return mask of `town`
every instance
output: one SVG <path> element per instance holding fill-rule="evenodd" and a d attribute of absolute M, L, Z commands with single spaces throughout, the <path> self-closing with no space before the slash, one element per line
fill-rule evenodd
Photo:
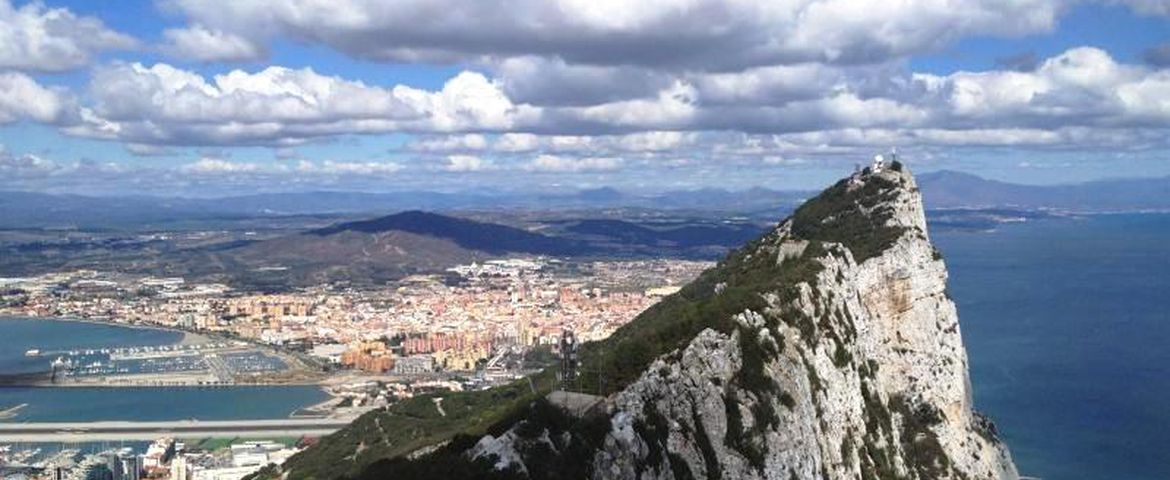
<path fill-rule="evenodd" d="M 562 332 L 569 331 L 583 341 L 601 339 L 710 266 L 709 262 L 670 260 L 572 262 L 540 257 L 503 259 L 456 266 L 440 274 L 412 275 L 375 290 L 323 285 L 292 293 L 270 294 L 237 291 L 223 284 L 189 283 L 182 278 L 161 278 L 82 270 L 0 280 L 0 315 L 74 319 L 179 330 L 186 334 L 179 346 L 125 346 L 113 349 L 58 352 L 31 350 L 26 355 L 44 357 L 48 384 L 141 385 L 211 385 L 293 383 L 319 383 L 330 387 L 331 393 L 348 397 L 344 405 L 391 401 L 421 389 L 484 388 L 519 376 L 553 360 Z"/>
<path fill-rule="evenodd" d="M 457 266 L 441 273 L 410 276 L 381 287 L 366 290 L 328 284 L 281 295 L 238 291 L 226 285 L 86 270 L 52 273 L 32 277 L 0 279 L 0 316 L 66 319 L 182 331 L 179 344 L 158 346 L 133 345 L 96 349 L 80 345 L 68 351 L 30 350 L 25 354 L 45 361 L 43 385 L 148 386 L 212 386 L 246 384 L 301 383 L 320 384 L 332 398 L 296 411 L 293 418 L 351 419 L 363 413 L 418 394 L 490 388 L 557 362 L 561 337 L 567 332 L 584 341 L 601 339 L 711 266 L 710 262 L 679 260 L 597 261 L 580 262 L 538 257 L 502 259 Z M 26 478 L 78 478 L 209 480 L 241 478 L 270 463 L 278 463 L 314 437 L 305 435 L 283 444 L 255 439 L 210 450 L 169 438 L 158 439 L 145 452 L 135 453 L 132 448 L 108 449 L 82 454 L 80 449 L 67 447 L 49 454 L 33 448 L 4 453 L 9 466 L 23 465 Z"/>

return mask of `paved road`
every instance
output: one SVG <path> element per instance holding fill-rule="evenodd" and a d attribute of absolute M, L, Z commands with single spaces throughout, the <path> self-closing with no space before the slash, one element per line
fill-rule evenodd
<path fill-rule="evenodd" d="M 267 437 L 313 435 L 323 435 L 331 433 L 348 424 L 350 420 L 332 419 L 274 419 L 268 420 L 212 421 L 122 422 L 87 422 L 79 423 L 57 422 L 29 423 L 0 423 L 0 442 L 81 442 L 105 440 L 151 440 L 164 436 L 195 438 L 210 437 Z"/>

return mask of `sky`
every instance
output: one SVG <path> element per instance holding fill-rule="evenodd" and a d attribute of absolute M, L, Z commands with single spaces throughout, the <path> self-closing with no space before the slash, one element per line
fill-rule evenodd
<path fill-rule="evenodd" d="M 28 2 L 0 0 L 0 190 L 117 195 L 217 196 L 279 191 L 557 191 L 609 186 L 636 192 L 707 188 L 813 189 L 893 148 L 913 171 L 958 170 L 1016 183 L 1059 184 L 1107 178 L 1170 176 L 1170 0 L 641 0 L 254 0 L 60 1 Z"/>

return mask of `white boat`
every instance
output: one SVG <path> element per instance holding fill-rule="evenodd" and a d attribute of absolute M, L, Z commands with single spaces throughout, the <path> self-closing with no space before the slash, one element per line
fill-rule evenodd
<path fill-rule="evenodd" d="M 30 349 L 25 352 L 25 356 L 28 357 L 40 356 L 40 350 L 38 349 Z"/>

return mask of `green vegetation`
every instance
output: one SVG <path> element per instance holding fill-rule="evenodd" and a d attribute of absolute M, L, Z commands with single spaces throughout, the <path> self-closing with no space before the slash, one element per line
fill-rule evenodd
<path fill-rule="evenodd" d="M 941 445 L 936 434 L 929 428 L 943 420 L 941 411 L 930 404 L 912 405 L 909 400 L 901 396 L 895 396 L 890 399 L 890 409 L 899 415 L 902 423 L 901 439 L 902 447 L 908 466 L 917 472 L 919 478 L 948 478 L 953 473 L 950 459 Z"/>
<path fill-rule="evenodd" d="M 545 400 L 540 399 L 529 404 L 522 415 L 506 419 L 490 429 L 493 435 L 499 435 L 509 426 L 514 425 L 517 438 L 512 444 L 525 459 L 528 474 L 509 467 L 499 472 L 493 469 L 496 457 L 471 459 L 464 453 L 478 441 L 479 437 L 462 434 L 455 437 L 446 445 L 431 453 L 415 459 L 395 458 L 381 460 L 371 465 L 360 474 L 359 480 L 430 478 L 451 480 L 464 479 L 510 479 L 527 478 L 531 480 L 574 480 L 588 477 L 592 462 L 592 455 L 599 447 L 609 429 L 608 417 L 600 415 L 579 419 L 568 415 Z"/>
<path fill-rule="evenodd" d="M 890 214 L 887 207 L 880 206 L 882 202 L 892 200 L 898 193 L 898 184 L 881 176 L 869 176 L 860 188 L 850 188 L 848 180 L 842 180 L 796 210 L 793 215 L 793 233 L 801 238 L 841 243 L 849 249 L 858 263 L 878 254 L 891 245 L 902 235 L 904 228 L 884 225 Z"/>
<path fill-rule="evenodd" d="M 747 310 L 763 312 L 768 306 L 761 294 L 768 292 L 794 295 L 794 285 L 811 280 L 823 267 L 815 260 L 822 252 L 818 243 L 811 244 L 800 258 L 787 261 L 778 267 L 774 234 L 770 234 L 730 254 L 726 259 L 675 294 L 654 305 L 605 340 L 584 345 L 582 351 L 582 389 L 590 393 L 607 394 L 622 388 L 635 380 L 658 357 L 682 347 L 704 329 L 710 328 L 728 335 L 738 328 L 732 317 Z M 754 361 L 780 352 L 762 352 L 754 331 L 744 335 L 752 340 L 743 343 L 745 360 L 762 367 L 762 361 Z M 747 372 L 745 380 L 753 383 L 762 376 Z M 606 380 L 605 389 L 598 381 L 599 377 Z"/>
<path fill-rule="evenodd" d="M 451 393 L 420 396 L 394 404 L 385 409 L 367 413 L 342 430 L 321 439 L 318 444 L 290 458 L 283 468 L 290 480 L 322 480 L 340 477 L 356 477 L 368 466 L 381 459 L 396 458 L 421 448 L 438 444 L 460 435 L 476 438 L 490 432 L 499 433 L 524 415 L 530 404 L 552 391 L 555 385 L 555 374 L 551 369 L 531 377 L 485 391 Z M 442 397 L 442 405 L 446 415 L 441 415 L 435 406 L 434 398 Z"/>
<path fill-rule="evenodd" d="M 766 366 L 786 350 L 782 338 L 761 338 L 761 330 L 740 325 L 733 317 L 749 309 L 762 315 L 768 331 L 776 332 L 780 321 L 797 329 L 803 341 L 813 345 L 826 330 L 837 344 L 833 361 L 841 368 L 854 362 L 843 343 L 856 332 L 833 332 L 827 319 L 843 313 L 817 310 L 815 318 L 787 305 L 798 293 L 797 284 L 811 281 L 823 270 L 822 257 L 843 254 L 825 243 L 842 243 L 859 263 L 881 252 L 905 232 L 903 228 L 885 226 L 891 212 L 881 203 L 895 198 L 899 184 L 876 175 L 867 177 L 862 187 L 850 189 L 844 180 L 804 204 L 792 215 L 792 239 L 775 230 L 735 251 L 684 288 L 651 307 L 603 341 L 582 345 L 579 390 L 606 396 L 637 380 L 655 359 L 679 350 L 706 328 L 737 337 L 743 360 L 742 368 L 726 388 L 729 429 L 724 443 L 742 453 L 756 468 L 762 468 L 767 453 L 757 434 L 780 423 L 775 400 L 786 409 L 796 408 L 796 400 L 774 381 Z M 532 478 L 582 478 L 588 475 L 590 454 L 598 448 L 608 428 L 608 419 L 571 420 L 539 400 L 556 385 L 550 368 L 532 379 L 533 389 L 526 380 L 485 391 L 442 395 L 446 416 L 439 415 L 430 396 L 415 398 L 367 415 L 290 460 L 284 469 L 290 480 L 322 480 L 341 476 L 368 478 L 512 478 L 520 472 L 495 472 L 487 460 L 472 461 L 461 455 L 486 433 L 498 434 L 515 425 L 521 437 L 536 437 L 548 432 L 556 441 L 556 451 L 541 451 L 541 442 L 529 442 L 525 456 L 542 467 L 528 470 Z M 885 439 L 894 438 L 889 409 L 863 383 L 868 427 L 858 455 L 874 478 L 888 478 L 893 464 Z M 684 461 L 664 446 L 669 424 L 653 407 L 647 409 L 647 422 L 635 426 L 650 445 L 649 469 L 668 465 L 677 477 L 686 478 L 692 474 Z M 810 241 L 801 255 L 778 262 L 781 243 L 793 239 Z M 716 479 L 721 473 L 711 445 L 700 445 L 708 476 Z M 753 425 L 745 425 L 738 404 L 750 396 Z M 804 362 L 813 391 L 820 390 L 820 379 L 810 363 Z M 433 452 L 411 460 L 403 456 L 421 448 L 443 444 Z M 779 296 L 779 302 L 766 302 L 764 294 Z M 703 432 L 690 432 L 697 438 L 707 438 Z M 865 364 L 862 376 L 873 376 Z M 694 424 L 701 430 L 703 423 L 696 417 Z"/>

